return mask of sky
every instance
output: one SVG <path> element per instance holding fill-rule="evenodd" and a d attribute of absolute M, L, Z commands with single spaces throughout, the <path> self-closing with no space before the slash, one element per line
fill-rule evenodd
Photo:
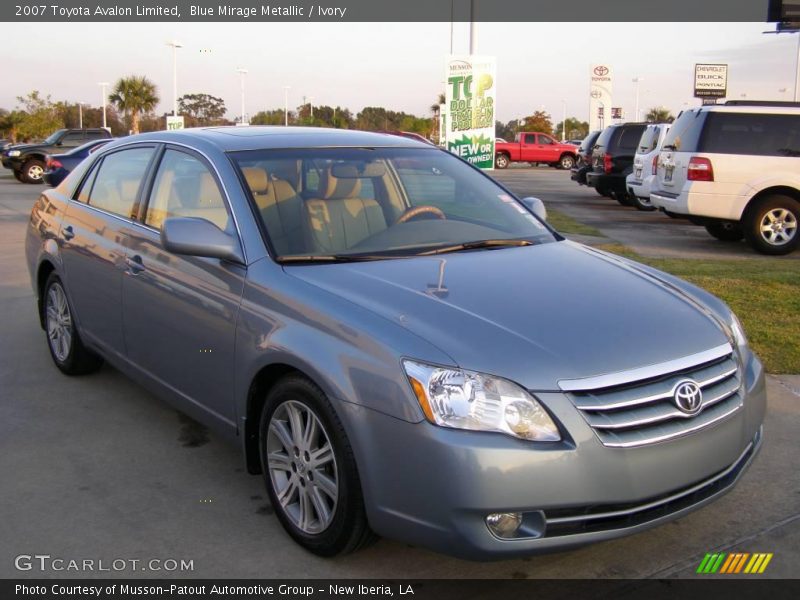
<path fill-rule="evenodd" d="M 172 50 L 166 42 L 176 39 L 184 45 L 177 52 L 178 93 L 207 93 L 224 98 L 231 118 L 241 114 L 240 68 L 249 69 L 245 79 L 246 114 L 284 106 L 284 86 L 289 86 L 289 108 L 301 105 L 303 97 L 313 97 L 313 103 L 346 106 L 355 113 L 365 106 L 381 106 L 426 117 L 443 87 L 445 59 L 451 48 L 451 23 L 21 23 L 4 25 L 4 44 L 7 51 L 0 90 L 0 107 L 12 109 L 17 97 L 35 89 L 56 99 L 100 105 L 102 92 L 97 83 L 133 74 L 145 74 L 157 84 L 161 100 L 159 114 L 172 109 Z M 644 79 L 640 85 L 640 109 L 663 106 L 675 113 L 699 102 L 691 97 L 695 62 L 729 63 L 729 99 L 793 99 L 797 54 L 798 34 L 764 35 L 774 26 L 763 23 L 479 23 L 476 27 L 476 53 L 497 57 L 497 119 L 507 121 L 543 108 L 557 121 L 562 118 L 565 104 L 568 115 L 588 119 L 590 64 L 605 63 L 613 68 L 613 101 L 632 120 L 635 100 L 634 76 Z M 453 52 L 468 52 L 468 23 L 453 25 Z"/>

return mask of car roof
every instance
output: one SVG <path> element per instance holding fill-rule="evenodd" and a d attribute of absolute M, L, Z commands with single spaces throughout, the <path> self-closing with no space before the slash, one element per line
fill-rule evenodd
<path fill-rule="evenodd" d="M 125 138 L 128 143 L 135 141 L 159 141 L 190 145 L 198 144 L 214 146 L 223 152 L 279 148 L 353 147 L 394 147 L 431 148 L 430 144 L 407 137 L 395 135 L 361 131 L 311 127 L 259 126 L 227 126 L 223 127 L 193 128 L 174 131 L 163 131 L 147 133 Z"/>

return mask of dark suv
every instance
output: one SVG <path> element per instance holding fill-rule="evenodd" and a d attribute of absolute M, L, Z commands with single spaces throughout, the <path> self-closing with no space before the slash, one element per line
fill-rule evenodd
<path fill-rule="evenodd" d="M 2 152 L 2 164 L 5 168 L 12 169 L 16 178 L 20 181 L 26 183 L 41 183 L 46 164 L 46 155 L 65 151 L 82 145 L 90 141 L 112 137 L 108 130 L 101 128 L 95 129 L 59 129 L 40 143 L 12 145 Z"/>
<path fill-rule="evenodd" d="M 602 131 L 596 130 L 589 133 L 581 142 L 578 152 L 578 156 L 576 164 L 571 170 L 571 179 L 582 185 L 586 185 L 586 175 L 592 168 L 592 150 L 596 142 Z"/>
<path fill-rule="evenodd" d="M 592 151 L 592 168 L 586 175 L 587 185 L 593 187 L 602 195 L 617 199 L 620 203 L 626 206 L 631 205 L 628 196 L 626 185 L 626 176 L 632 172 L 635 154 L 642 134 L 647 127 L 647 123 L 625 123 L 608 126 L 597 139 Z"/>

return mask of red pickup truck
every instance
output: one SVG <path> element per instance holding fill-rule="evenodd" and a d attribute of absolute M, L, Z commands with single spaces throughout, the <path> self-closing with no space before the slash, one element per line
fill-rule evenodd
<path fill-rule="evenodd" d="M 523 132 L 517 134 L 513 142 L 497 142 L 495 146 L 495 166 L 499 169 L 504 169 L 512 162 L 546 163 L 551 166 L 563 169 L 570 169 L 576 164 L 578 147 L 572 144 L 562 143 L 557 141 L 547 134 L 532 132 Z"/>

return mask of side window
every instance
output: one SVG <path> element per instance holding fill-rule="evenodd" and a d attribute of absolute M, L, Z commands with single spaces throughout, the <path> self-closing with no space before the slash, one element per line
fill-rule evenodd
<path fill-rule="evenodd" d="M 714 153 L 795 157 L 800 155 L 800 117 L 774 114 L 720 113 L 709 113 L 701 144 L 703 152 Z"/>
<path fill-rule="evenodd" d="M 224 231 L 228 229 L 230 220 L 222 194 L 212 174 L 203 162 L 191 155 L 184 152 L 167 149 L 160 163 L 146 212 L 145 224 L 160 230 L 165 219 L 171 217 L 196 217 L 206 219 Z"/>
<path fill-rule="evenodd" d="M 107 135 L 102 131 L 88 131 L 86 134 L 86 140 L 89 141 L 107 138 Z"/>
<path fill-rule="evenodd" d="M 65 147 L 76 147 L 83 144 L 85 140 L 83 133 L 77 132 L 73 132 L 65 135 L 60 141 L 61 145 Z"/>
<path fill-rule="evenodd" d="M 551 145 L 555 143 L 550 137 L 543 135 L 538 135 L 539 144 L 546 145 Z"/>
<path fill-rule="evenodd" d="M 136 148 L 115 152 L 104 157 L 101 164 L 95 170 L 96 174 L 90 175 L 80 192 L 78 199 L 82 201 L 86 201 L 89 205 L 127 218 L 131 217 L 149 163 L 154 153 L 154 148 Z M 83 191 L 87 189 L 87 184 L 91 185 L 88 195 Z"/>
<path fill-rule="evenodd" d="M 524 143 L 527 144 L 535 144 L 536 142 L 535 135 L 533 134 L 526 134 L 524 137 Z"/>

